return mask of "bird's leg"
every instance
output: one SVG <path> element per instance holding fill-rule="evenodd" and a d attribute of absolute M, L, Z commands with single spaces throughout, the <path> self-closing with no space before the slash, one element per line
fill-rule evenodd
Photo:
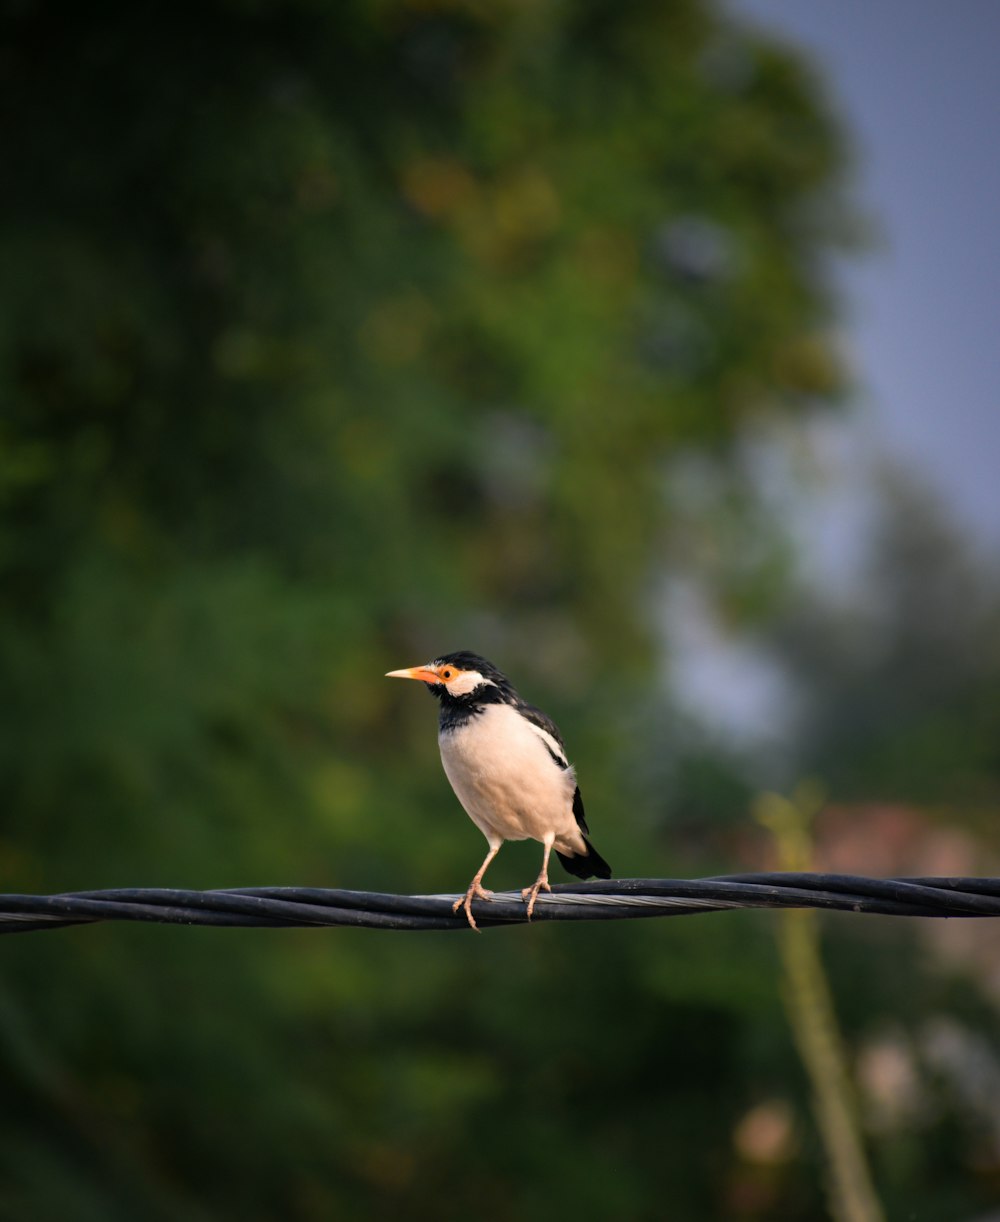
<path fill-rule="evenodd" d="M 546 836 L 544 842 L 544 852 L 542 868 L 534 884 L 530 887 L 522 890 L 522 899 L 527 900 L 527 918 L 531 920 L 539 891 L 551 892 L 551 887 L 548 881 L 548 864 L 554 841 L 554 833 Z"/>
<path fill-rule="evenodd" d="M 464 908 L 469 924 L 473 930 L 480 932 L 471 911 L 471 903 L 474 898 L 480 898 L 486 900 L 492 899 L 494 893 L 483 888 L 481 882 L 487 869 L 501 847 L 502 840 L 490 841 L 490 849 L 483 863 L 470 884 L 465 896 L 457 900 L 453 905 L 453 912 L 457 913 L 460 908 Z"/>

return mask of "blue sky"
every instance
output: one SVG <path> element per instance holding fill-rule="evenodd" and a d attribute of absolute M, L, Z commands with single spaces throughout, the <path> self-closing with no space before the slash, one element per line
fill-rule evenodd
<path fill-rule="evenodd" d="M 875 249 L 839 269 L 847 311 L 845 328 L 848 352 L 859 380 L 860 427 L 899 461 L 922 472 L 948 503 L 956 517 L 994 550 L 1000 547 L 1000 0 L 963 0 L 955 5 L 927 0 L 730 0 L 730 11 L 808 51 L 854 140 L 857 199 L 876 225 Z"/>

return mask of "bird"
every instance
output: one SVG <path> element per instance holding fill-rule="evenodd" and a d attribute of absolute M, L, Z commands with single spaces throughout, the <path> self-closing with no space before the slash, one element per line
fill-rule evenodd
<path fill-rule="evenodd" d="M 505 841 L 533 839 L 544 845 L 542 867 L 535 882 L 521 891 L 530 921 L 540 891 L 552 891 L 548 879 L 549 858 L 553 848 L 565 869 L 576 878 L 611 878 L 611 868 L 591 844 L 580 789 L 558 728 L 548 716 L 521 698 L 503 672 L 477 653 L 464 650 L 445 654 L 426 664 L 387 672 L 386 677 L 422 681 L 439 702 L 439 747 L 444 771 L 461 805 L 488 841 L 489 851 L 463 897 L 454 902 L 453 912 L 464 909 L 470 927 L 478 930 L 471 906 L 474 899 L 492 900 L 492 893 L 482 886 L 483 877 Z"/>

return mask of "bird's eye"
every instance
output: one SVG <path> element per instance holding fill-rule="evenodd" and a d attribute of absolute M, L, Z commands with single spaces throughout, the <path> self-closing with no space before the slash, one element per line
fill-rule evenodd
<path fill-rule="evenodd" d="M 446 667 L 440 672 L 441 676 L 445 681 L 449 681 L 454 675 L 454 671 L 450 668 Z"/>

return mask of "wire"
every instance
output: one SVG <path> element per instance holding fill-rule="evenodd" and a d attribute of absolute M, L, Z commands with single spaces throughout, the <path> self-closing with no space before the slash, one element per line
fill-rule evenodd
<path fill-rule="evenodd" d="M 701 879 L 629 879 L 554 886 L 552 893 L 538 895 L 533 921 L 637 919 L 746 908 L 805 908 L 912 917 L 1000 917 L 1000 878 L 873 878 L 835 874 L 801 873 L 734 874 Z M 261 887 L 226 890 L 119 889 L 44 895 L 0 895 L 0 933 L 19 933 L 101 921 L 128 921 L 228 927 L 306 927 L 343 926 L 414 930 L 457 930 L 470 928 L 464 914 L 451 911 L 458 895 L 402 895 L 348 890 L 290 887 Z M 472 905 L 480 927 L 526 923 L 525 905 L 519 892 L 504 892 Z"/>

